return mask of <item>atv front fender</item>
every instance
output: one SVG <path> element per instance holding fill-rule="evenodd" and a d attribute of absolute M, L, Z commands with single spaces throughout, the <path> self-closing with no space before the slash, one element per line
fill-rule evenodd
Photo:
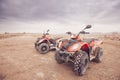
<path fill-rule="evenodd" d="M 95 45 L 96 47 L 100 47 L 103 43 L 103 41 L 101 40 L 95 40 Z"/>

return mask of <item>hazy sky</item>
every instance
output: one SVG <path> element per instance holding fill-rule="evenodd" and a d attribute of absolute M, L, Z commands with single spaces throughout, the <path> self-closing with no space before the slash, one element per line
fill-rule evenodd
<path fill-rule="evenodd" d="M 91 29 L 87 31 L 94 32 L 120 32 L 120 0 L 0 0 L 0 32 L 32 32 L 36 33 L 38 32 L 42 32 L 47 29 L 51 29 L 51 33 L 64 33 L 67 31 L 77 32 L 81 30 L 85 25 L 90 24 L 93 26 L 92 29 Z"/>

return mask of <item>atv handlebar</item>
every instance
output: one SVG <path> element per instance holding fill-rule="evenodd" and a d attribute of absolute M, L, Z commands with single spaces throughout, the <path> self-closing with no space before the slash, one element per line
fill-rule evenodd
<path fill-rule="evenodd" d="M 89 29 L 93 26 L 90 25 L 87 25 L 84 29 L 77 34 L 77 39 L 79 35 L 82 34 L 91 34 L 89 32 L 85 32 L 85 29 Z M 73 33 L 71 32 L 67 32 L 65 33 L 71 36 Z"/>
<path fill-rule="evenodd" d="M 91 34 L 89 32 L 81 31 L 80 34 Z"/>
<path fill-rule="evenodd" d="M 83 30 L 78 33 L 77 37 L 81 34 L 89 34 L 89 32 L 85 32 L 84 30 L 86 29 L 90 29 L 92 26 L 91 25 L 87 25 Z"/>
<path fill-rule="evenodd" d="M 49 33 L 46 33 L 46 35 L 49 35 Z"/>

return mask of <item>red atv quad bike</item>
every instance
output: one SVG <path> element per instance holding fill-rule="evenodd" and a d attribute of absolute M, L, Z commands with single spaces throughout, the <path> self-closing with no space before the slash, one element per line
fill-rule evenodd
<path fill-rule="evenodd" d="M 43 33 L 42 37 L 37 39 L 35 43 L 35 49 L 41 53 L 44 54 L 51 50 L 56 49 L 57 45 L 58 41 L 59 43 L 60 38 L 53 39 L 50 37 L 49 36 L 49 32 L 48 34 L 49 30 L 49 28 L 46 33 Z"/>
<path fill-rule="evenodd" d="M 91 59 L 98 63 L 99 62 L 101 62 L 103 53 L 103 51 L 101 47 L 102 42 L 103 43 L 101 40 L 95 39 L 82 39 L 78 36 L 81 34 L 88 34 L 88 32 L 83 31 L 86 29 L 92 28 L 91 27 L 91 25 L 87 25 L 89 26 L 86 26 L 83 30 L 79 32 L 78 35 L 74 34 L 70 33 L 72 32 L 67 32 L 68 35 L 69 33 L 71 37 L 72 38 L 68 40 L 68 39 L 61 40 L 59 43 L 59 48 L 56 52 L 55 57 L 56 61 L 60 64 L 65 63 L 71 63 L 72 65 L 73 71 L 78 75 L 83 75 L 88 67 L 89 62 Z"/>

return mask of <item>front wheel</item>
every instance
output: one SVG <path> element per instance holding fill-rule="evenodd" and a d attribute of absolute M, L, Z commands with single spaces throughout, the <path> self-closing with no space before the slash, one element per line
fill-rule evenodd
<path fill-rule="evenodd" d="M 75 58 L 74 64 L 73 68 L 76 74 L 80 76 L 84 74 L 88 67 L 89 59 L 88 54 L 84 51 L 79 51 L 76 57 Z"/>
<path fill-rule="evenodd" d="M 98 46 L 95 50 L 95 56 L 94 61 L 98 63 L 100 63 L 102 61 L 103 53 L 103 49 L 99 47 Z"/>
<path fill-rule="evenodd" d="M 60 64 L 65 63 L 63 62 L 65 61 L 61 60 L 61 57 L 58 50 L 55 55 L 55 60 Z"/>
<path fill-rule="evenodd" d="M 47 43 L 41 43 L 38 47 L 38 51 L 43 54 L 47 53 L 49 51 L 49 47 Z"/>

